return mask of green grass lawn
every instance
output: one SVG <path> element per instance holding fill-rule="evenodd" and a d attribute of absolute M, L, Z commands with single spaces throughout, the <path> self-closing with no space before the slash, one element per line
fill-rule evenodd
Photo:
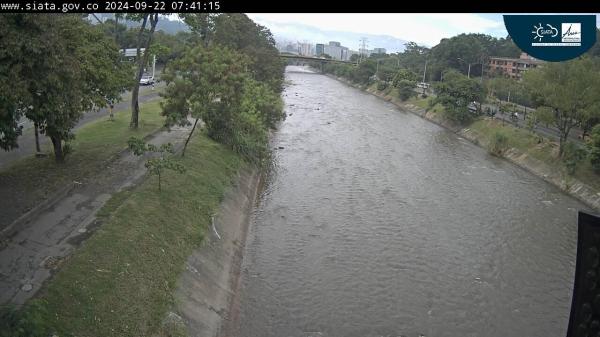
<path fill-rule="evenodd" d="M 497 119 L 492 120 L 486 118 L 477 120 L 468 127 L 479 135 L 478 139 L 482 141 L 482 145 L 486 146 L 497 130 L 503 133 L 508 137 L 508 143 L 509 147 L 518 149 L 519 151 L 543 162 L 557 170 L 562 172 L 565 168 L 562 162 L 557 158 L 558 154 L 558 144 L 545 138 L 542 143 L 537 143 L 540 136 L 523 128 L 518 128 L 508 123 L 503 123 Z M 587 184 L 597 190 L 600 190 L 600 176 L 593 171 L 588 159 L 586 159 L 577 166 L 574 176 L 575 178 Z"/>
<path fill-rule="evenodd" d="M 160 323 L 173 303 L 173 294 L 178 276 L 183 271 L 185 260 L 201 242 L 212 215 L 217 211 L 225 190 L 245 163 L 239 156 L 198 132 L 188 146 L 185 158 L 175 157 L 188 168 L 185 174 L 167 172 L 164 176 L 162 192 L 158 192 L 156 177 L 152 176 L 135 188 L 121 192 L 112 197 L 99 213 L 100 227 L 63 265 L 51 281 L 42 289 L 41 294 L 24 309 L 31 316 L 40 316 L 39 321 L 49 326 L 61 336 L 148 336 L 159 335 Z"/>
<path fill-rule="evenodd" d="M 426 98 L 422 98 L 419 96 L 413 96 L 407 100 L 407 103 L 409 103 L 432 112 L 436 115 L 440 115 L 444 111 L 444 107 L 439 103 L 435 104 L 432 108 L 431 106 L 431 102 L 433 98 L 433 97 L 429 96 Z"/>
<path fill-rule="evenodd" d="M 6 219 L 14 218 L 46 198 L 50 194 L 74 180 L 80 180 L 90 176 L 104 168 L 104 163 L 121 150 L 127 147 L 127 139 L 132 136 L 143 137 L 161 128 L 164 123 L 164 117 L 160 116 L 159 99 L 140 105 L 140 124 L 137 130 L 129 129 L 130 114 L 129 110 L 116 112 L 114 121 L 103 118 L 85 125 L 76 131 L 75 138 L 71 142 L 72 153 L 68 154 L 64 164 L 56 164 L 52 156 L 45 158 L 25 157 L 0 172 L 0 195 L 3 199 L 4 210 L 0 214 Z M 49 141 L 45 148 L 51 153 Z"/>

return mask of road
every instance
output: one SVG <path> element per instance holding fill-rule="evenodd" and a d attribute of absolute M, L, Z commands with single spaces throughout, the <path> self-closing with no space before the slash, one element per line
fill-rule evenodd
<path fill-rule="evenodd" d="M 521 128 L 527 128 L 526 115 L 522 112 L 523 108 L 517 109 L 518 115 L 517 121 L 511 118 L 511 113 L 503 114 L 499 112 L 493 117 L 495 118 L 503 120 L 506 122 Z M 539 134 L 544 137 L 551 139 L 558 142 L 560 137 L 560 132 L 554 127 L 549 125 L 547 126 L 541 123 L 538 123 L 533 130 L 535 132 Z M 583 143 L 581 139 L 582 132 L 579 128 L 574 128 L 569 132 L 568 140 L 572 141 L 577 144 L 581 144 Z M 493 111 L 498 111 L 498 106 L 489 104 L 484 104 L 483 109 L 489 108 L 495 110 Z"/>
<path fill-rule="evenodd" d="M 35 140 L 34 129 L 30 122 L 25 122 L 24 126 L 23 135 L 18 140 L 19 148 L 9 151 L 0 150 L 0 169 L 5 168 L 15 161 L 28 156 L 32 156 L 36 153 L 35 144 Z M 73 130 L 76 130 L 86 124 L 96 120 L 102 117 L 108 117 L 108 109 L 104 108 L 98 110 L 85 112 Z M 164 85 L 164 82 L 156 85 L 153 91 L 151 86 L 141 86 L 140 91 L 139 102 L 142 103 L 157 98 L 159 92 Z M 114 106 L 114 111 L 127 110 L 130 108 L 130 91 L 123 94 L 123 100 Z M 43 150 L 44 144 L 49 143 L 49 138 L 40 134 L 40 145 Z"/>
<path fill-rule="evenodd" d="M 527 110 L 527 114 L 532 113 L 533 109 L 522 106 L 517 106 L 518 118 L 515 120 L 511 118 L 511 113 L 504 114 L 500 113 L 497 105 L 493 104 L 483 104 L 482 109 L 490 108 L 491 110 L 499 112 L 494 117 L 518 127 L 525 128 L 527 127 L 526 115 L 522 112 Z M 546 125 L 539 123 L 534 127 L 533 131 L 544 137 L 551 139 L 558 142 L 560 137 L 560 133 L 557 128 L 551 125 Z M 575 127 L 571 129 L 567 139 L 579 145 L 582 146 L 583 142 L 581 138 L 582 132 L 579 128 Z M 426 92 L 430 96 L 436 96 L 431 89 Z M 418 94 L 422 94 L 422 89 L 416 88 L 415 90 Z"/>

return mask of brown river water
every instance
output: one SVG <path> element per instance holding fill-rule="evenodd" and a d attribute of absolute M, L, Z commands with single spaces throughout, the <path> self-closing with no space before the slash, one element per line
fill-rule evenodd
<path fill-rule="evenodd" d="M 301 67 L 287 67 L 286 78 L 290 84 L 283 93 L 288 116 L 273 137 L 274 164 L 252 216 L 242 269 L 238 329 L 241 337 L 376 336 L 493 336 L 562 337 L 566 335 L 575 269 L 577 211 L 587 207 L 539 178 L 503 160 L 491 156 L 484 150 L 445 129 L 391 104 L 325 76 L 311 73 Z"/>

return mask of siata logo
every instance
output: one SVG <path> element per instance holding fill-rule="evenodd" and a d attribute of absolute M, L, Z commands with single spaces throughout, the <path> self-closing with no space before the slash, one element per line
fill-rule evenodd
<path fill-rule="evenodd" d="M 560 37 L 559 34 L 559 30 L 554 26 L 548 23 L 544 24 L 539 23 L 539 24 L 533 26 L 533 31 L 530 31 L 533 35 L 531 46 L 538 47 L 576 47 L 581 46 L 581 23 L 561 23 Z"/>
<path fill-rule="evenodd" d="M 543 37 L 547 36 L 550 37 L 556 37 L 558 34 L 558 29 L 547 23 L 545 27 L 540 22 L 538 25 L 534 25 L 534 29 L 532 32 L 533 36 L 534 34 L 533 40 L 535 41 L 537 38 L 539 42 L 542 42 Z"/>
<path fill-rule="evenodd" d="M 507 30 L 514 42 L 520 49 L 533 57 L 541 60 L 555 62 L 569 60 L 581 55 L 592 47 L 596 41 L 597 15 L 539 15 L 520 15 L 504 15 L 504 19 Z"/>
<path fill-rule="evenodd" d="M 561 36 L 561 42 L 572 43 L 580 43 L 581 41 L 581 23 L 562 23 Z"/>

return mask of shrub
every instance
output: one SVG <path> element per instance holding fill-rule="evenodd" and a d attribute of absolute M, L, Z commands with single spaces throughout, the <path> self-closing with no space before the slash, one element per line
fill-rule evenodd
<path fill-rule="evenodd" d="M 598 125 L 593 128 L 591 133 L 590 152 L 589 156 L 592 167 L 595 173 L 600 174 L 600 125 Z"/>
<path fill-rule="evenodd" d="M 577 147 L 573 142 L 566 142 L 563 157 L 563 161 L 565 165 L 568 174 L 573 176 L 579 163 L 585 159 L 587 155 L 585 149 Z"/>
<path fill-rule="evenodd" d="M 493 155 L 499 156 L 503 156 L 505 152 L 508 148 L 508 137 L 503 133 L 499 131 L 496 131 L 491 140 L 489 144 L 489 152 Z"/>
<path fill-rule="evenodd" d="M 383 81 L 379 81 L 377 84 L 377 89 L 378 91 L 382 91 L 386 89 L 388 85 L 387 84 L 387 83 Z"/>
<path fill-rule="evenodd" d="M 396 83 L 396 87 L 398 88 L 398 95 L 401 100 L 404 101 L 408 100 L 409 98 L 417 95 L 417 93 L 412 89 L 415 87 L 415 83 L 413 81 L 405 80 L 401 80 Z"/>

